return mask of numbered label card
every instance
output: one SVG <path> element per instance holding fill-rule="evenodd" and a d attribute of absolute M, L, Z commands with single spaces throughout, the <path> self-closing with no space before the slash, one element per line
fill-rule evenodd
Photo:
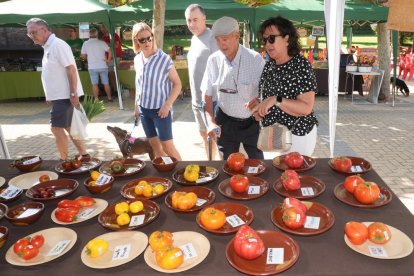
<path fill-rule="evenodd" d="M 257 174 L 259 170 L 259 167 L 248 167 L 247 172 L 249 174 Z"/>
<path fill-rule="evenodd" d="M 200 178 L 195 182 L 198 183 L 203 183 L 209 181 L 213 179 L 211 176 L 206 176 L 208 177 Z"/>
<path fill-rule="evenodd" d="M 306 216 L 305 225 L 304 223 L 304 228 L 313 229 L 319 229 L 320 225 L 320 217 Z"/>
<path fill-rule="evenodd" d="M 226 217 L 226 221 L 234 228 L 245 224 L 245 223 L 239 216 L 235 214 L 235 215 L 230 216 Z"/>
<path fill-rule="evenodd" d="M 35 157 L 24 161 L 23 162 L 22 164 L 27 165 L 35 163 L 39 161 L 40 161 L 40 157 L 38 156 Z"/>
<path fill-rule="evenodd" d="M 82 210 L 78 213 L 77 218 L 80 219 L 85 219 L 89 217 L 96 209 L 97 208 L 87 208 Z"/>
<path fill-rule="evenodd" d="M 0 198 L 1 197 L 5 199 L 9 199 L 13 198 L 19 194 L 19 193 L 23 190 L 14 186 L 10 186 L 3 190 L 4 191 L 0 194 Z"/>
<path fill-rule="evenodd" d="M 131 248 L 131 244 L 128 244 L 124 245 L 119 245 L 114 248 L 113 256 L 112 257 L 112 261 L 120 260 L 129 258 Z"/>
<path fill-rule="evenodd" d="M 103 185 L 109 183 L 111 179 L 111 176 L 102 173 L 101 175 L 100 173 L 100 175 L 96 181 L 96 184 L 99 185 Z"/>
<path fill-rule="evenodd" d="M 384 247 L 382 246 L 368 246 L 368 249 L 371 256 L 376 257 L 388 257 L 388 255 Z"/>
<path fill-rule="evenodd" d="M 207 201 L 207 200 L 200 198 L 198 198 L 196 204 L 194 205 L 199 206 L 200 206 L 204 205 Z"/>
<path fill-rule="evenodd" d="M 363 172 L 363 170 L 361 166 L 360 165 L 356 165 L 351 167 L 351 172 L 356 173 Z"/>
<path fill-rule="evenodd" d="M 35 214 L 41 210 L 37 208 L 30 208 L 28 209 L 27 209 L 17 217 L 19 218 L 23 218 L 28 217 L 34 214 Z"/>
<path fill-rule="evenodd" d="M 301 190 L 303 196 L 313 196 L 315 195 L 314 191 L 312 187 L 302 187 Z"/>
<path fill-rule="evenodd" d="M 248 188 L 248 194 L 251 195 L 255 195 L 260 194 L 260 186 L 256 186 L 250 185 Z"/>
<path fill-rule="evenodd" d="M 284 262 L 284 248 L 268 248 L 267 253 L 266 263 L 269 264 L 283 264 Z"/>
<path fill-rule="evenodd" d="M 132 216 L 130 222 L 129 226 L 131 227 L 134 226 L 142 225 L 144 221 L 145 217 L 145 215 L 135 215 L 137 216 Z"/>
<path fill-rule="evenodd" d="M 173 160 L 169 157 L 161 157 L 164 163 L 165 164 L 169 164 L 173 163 Z"/>
<path fill-rule="evenodd" d="M 71 240 L 63 240 L 61 241 L 60 241 L 48 252 L 46 256 L 53 256 L 60 255 L 69 244 L 70 244 Z"/>
<path fill-rule="evenodd" d="M 137 171 L 137 167 L 128 167 L 130 168 L 126 169 L 125 173 L 127 174 L 132 173 L 136 171 Z"/>
<path fill-rule="evenodd" d="M 183 251 L 184 255 L 184 260 L 197 257 L 197 253 L 192 243 L 187 243 L 189 244 L 185 244 L 178 247 Z"/>

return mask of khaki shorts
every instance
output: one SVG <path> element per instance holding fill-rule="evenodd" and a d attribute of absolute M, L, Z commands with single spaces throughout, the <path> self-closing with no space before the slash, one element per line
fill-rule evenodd
<path fill-rule="evenodd" d="M 192 108 L 194 115 L 196 123 L 200 132 L 205 132 L 207 131 L 206 118 L 204 114 L 204 108 L 192 105 Z"/>

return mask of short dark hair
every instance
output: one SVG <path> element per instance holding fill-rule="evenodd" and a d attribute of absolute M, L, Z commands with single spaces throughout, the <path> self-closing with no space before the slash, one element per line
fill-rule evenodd
<path fill-rule="evenodd" d="M 291 21 L 280 16 L 272 17 L 266 20 L 261 24 L 259 32 L 260 36 L 262 37 L 266 29 L 272 26 L 276 27 L 280 33 L 283 37 L 289 34 L 288 45 L 288 55 L 293 56 L 300 53 L 301 47 L 298 34 L 296 29 Z"/>
<path fill-rule="evenodd" d="M 27 27 L 31 24 L 35 24 L 41 27 L 43 27 L 47 29 L 47 30 L 51 30 L 49 28 L 49 26 L 46 21 L 40 18 L 33 18 L 29 19 L 26 23 L 26 27 Z"/>

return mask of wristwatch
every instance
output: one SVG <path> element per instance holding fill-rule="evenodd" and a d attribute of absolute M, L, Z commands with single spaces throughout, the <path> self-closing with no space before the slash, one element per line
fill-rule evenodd
<path fill-rule="evenodd" d="M 283 100 L 281 96 L 277 96 L 276 99 L 276 103 L 274 104 L 278 107 L 281 105 L 282 101 Z"/>
<path fill-rule="evenodd" d="M 71 98 L 72 97 L 75 97 L 76 95 L 76 93 L 72 93 L 74 92 L 70 93 Z"/>

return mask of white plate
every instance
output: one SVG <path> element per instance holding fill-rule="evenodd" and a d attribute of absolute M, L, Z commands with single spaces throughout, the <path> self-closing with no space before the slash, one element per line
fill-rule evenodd
<path fill-rule="evenodd" d="M 345 242 L 350 248 L 357 252 L 370 257 L 382 259 L 394 259 L 403 258 L 410 255 L 413 251 L 413 243 L 407 235 L 401 231 L 389 225 L 387 225 L 391 233 L 391 239 L 388 243 L 384 244 L 376 244 L 368 240 L 360 245 L 356 245 L 352 244 L 346 236 L 344 236 Z M 387 255 L 388 256 L 374 256 L 370 254 L 369 246 L 378 247 L 383 247 Z M 372 222 L 362 222 L 368 227 Z"/>
<path fill-rule="evenodd" d="M 187 231 L 182 231 L 180 232 L 173 232 L 173 238 L 174 242 L 173 243 L 174 247 L 179 247 L 183 245 L 191 243 L 196 251 L 196 256 L 188 259 L 183 262 L 178 268 L 169 270 L 161 268 L 156 262 L 155 258 L 155 254 L 149 246 L 144 253 L 144 258 L 147 264 L 152 268 L 158 271 L 166 273 L 176 273 L 188 270 L 202 262 L 207 256 L 210 250 L 210 243 L 208 239 L 203 235 L 197 232 Z"/>
<path fill-rule="evenodd" d="M 24 190 L 31 188 L 34 185 L 40 183 L 39 178 L 41 176 L 46 174 L 49 175 L 49 176 L 51 180 L 58 179 L 58 174 L 54 172 L 50 171 L 36 171 L 34 172 L 26 173 L 15 177 L 9 180 L 9 184 Z"/>
<path fill-rule="evenodd" d="M 87 266 L 92 268 L 101 269 L 113 267 L 121 265 L 127 263 L 131 261 L 140 255 L 145 249 L 148 243 L 148 237 L 144 233 L 136 231 L 124 231 L 120 232 L 112 232 L 101 235 L 93 239 L 101 238 L 107 241 L 109 245 L 106 253 L 99 257 L 93 258 L 86 254 L 86 246 L 82 249 L 81 258 L 82 262 Z M 118 246 L 121 248 L 126 245 L 130 245 L 130 249 L 128 257 L 123 259 L 113 260 L 114 252 L 115 248 Z"/>
<path fill-rule="evenodd" d="M 0 187 L 2 187 L 5 183 L 6 182 L 4 177 L 1 177 L 0 175 Z"/>
<path fill-rule="evenodd" d="M 54 209 L 51 214 L 51 217 L 52 221 L 58 224 L 65 225 L 73 224 L 82 222 L 92 218 L 98 215 L 104 210 L 105 210 L 108 205 L 107 201 L 102 199 L 94 198 L 95 204 L 89 207 L 81 208 L 80 210 L 80 214 L 83 211 L 87 212 L 87 216 L 83 217 L 78 217 L 75 221 L 71 222 L 62 222 L 57 219 L 55 215 L 55 213 L 58 208 Z M 94 209 L 89 211 L 87 209 Z"/>
<path fill-rule="evenodd" d="M 31 237 L 38 234 L 42 234 L 45 239 L 44 245 L 40 248 L 39 253 L 37 256 L 30 260 L 25 260 L 14 253 L 13 248 L 14 245 L 11 246 L 7 252 L 5 257 L 7 262 L 13 265 L 20 266 L 31 266 L 40 264 L 48 262 L 60 257 L 69 251 L 75 244 L 77 239 L 77 235 L 75 231 L 71 229 L 63 227 L 58 227 L 54 228 L 51 228 L 36 232 L 29 235 Z M 69 240 L 70 242 L 59 255 L 47 256 L 51 249 L 56 246 L 60 242 L 65 240 Z"/>

